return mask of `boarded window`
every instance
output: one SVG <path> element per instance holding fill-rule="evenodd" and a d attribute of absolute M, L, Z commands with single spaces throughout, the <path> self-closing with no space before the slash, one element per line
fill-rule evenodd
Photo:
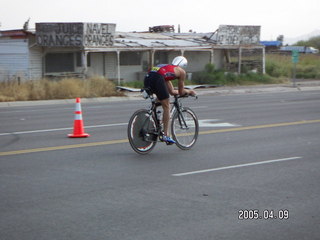
<path fill-rule="evenodd" d="M 48 53 L 45 58 L 45 65 L 46 73 L 61 72 L 74 72 L 74 57 L 73 53 Z"/>
<path fill-rule="evenodd" d="M 160 64 L 168 64 L 168 52 L 164 51 L 158 51 L 156 52 L 155 53 L 154 59 L 155 61 L 155 65 Z"/>
<path fill-rule="evenodd" d="M 139 52 L 121 52 L 120 55 L 120 65 L 124 66 L 129 65 L 141 65 L 141 53 Z"/>

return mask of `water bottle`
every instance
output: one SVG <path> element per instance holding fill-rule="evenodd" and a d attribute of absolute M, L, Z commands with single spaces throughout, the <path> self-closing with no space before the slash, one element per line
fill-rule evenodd
<path fill-rule="evenodd" d="M 159 110 L 157 112 L 157 118 L 160 124 L 162 123 L 162 112 L 163 111 Z"/>
<path fill-rule="evenodd" d="M 157 116 L 159 123 L 161 133 L 163 130 L 163 124 L 162 117 L 163 119 L 163 114 L 161 110 L 158 110 L 157 112 Z"/>

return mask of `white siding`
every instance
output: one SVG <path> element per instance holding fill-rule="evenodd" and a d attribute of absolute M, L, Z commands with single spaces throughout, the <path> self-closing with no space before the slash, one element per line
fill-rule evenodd
<path fill-rule="evenodd" d="M 142 66 L 140 65 L 134 65 L 132 66 L 121 66 L 121 80 L 122 78 L 124 82 L 127 82 L 140 80 L 142 79 L 138 79 L 139 73 L 142 72 Z"/>
<path fill-rule="evenodd" d="M 107 52 L 105 57 L 106 71 L 106 77 L 110 79 L 117 79 L 117 53 L 115 52 Z"/>
<path fill-rule="evenodd" d="M 90 57 L 91 63 L 90 67 L 88 67 L 88 76 L 102 76 L 103 74 L 103 53 L 90 53 Z"/>
<path fill-rule="evenodd" d="M 41 79 L 43 75 L 42 72 L 42 52 L 40 47 L 34 47 L 36 46 L 32 47 L 31 47 L 29 51 L 29 79 L 34 80 Z"/>
<path fill-rule="evenodd" d="M 23 39 L 0 39 L 0 81 L 12 79 L 18 77 L 26 80 L 29 76 L 28 69 L 29 56 L 28 49 L 28 44 L 27 40 Z"/>

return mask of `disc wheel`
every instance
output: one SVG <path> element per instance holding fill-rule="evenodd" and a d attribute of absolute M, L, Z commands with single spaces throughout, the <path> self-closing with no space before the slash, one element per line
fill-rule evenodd
<path fill-rule="evenodd" d="M 156 126 L 155 122 L 148 112 L 147 110 L 143 109 L 136 111 L 131 117 L 128 124 L 128 127 L 127 131 L 129 142 L 134 151 L 140 154 L 146 154 L 150 152 L 155 146 L 157 141 L 157 135 L 154 134 L 156 130 Z"/>

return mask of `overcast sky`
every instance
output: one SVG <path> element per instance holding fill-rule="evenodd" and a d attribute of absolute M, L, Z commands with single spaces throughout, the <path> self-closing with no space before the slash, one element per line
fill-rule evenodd
<path fill-rule="evenodd" d="M 315 30 L 320 30 L 320 0 L 305 0 L 301 1 L 283 0 L 216 0 L 164 0 L 160 1 L 144 0 L 32 0 L 0 0 L 0 16 L 1 30 L 14 29 L 22 28 L 25 21 L 30 18 L 30 28 L 34 28 L 36 22 L 93 22 L 116 23 L 116 31 L 147 31 L 149 26 L 166 25 L 175 25 L 176 31 L 180 23 L 182 33 L 191 30 L 198 32 L 214 32 L 221 24 L 240 25 L 261 25 L 261 40 L 274 40 L 281 34 L 288 38 L 295 37 L 310 33 Z"/>

